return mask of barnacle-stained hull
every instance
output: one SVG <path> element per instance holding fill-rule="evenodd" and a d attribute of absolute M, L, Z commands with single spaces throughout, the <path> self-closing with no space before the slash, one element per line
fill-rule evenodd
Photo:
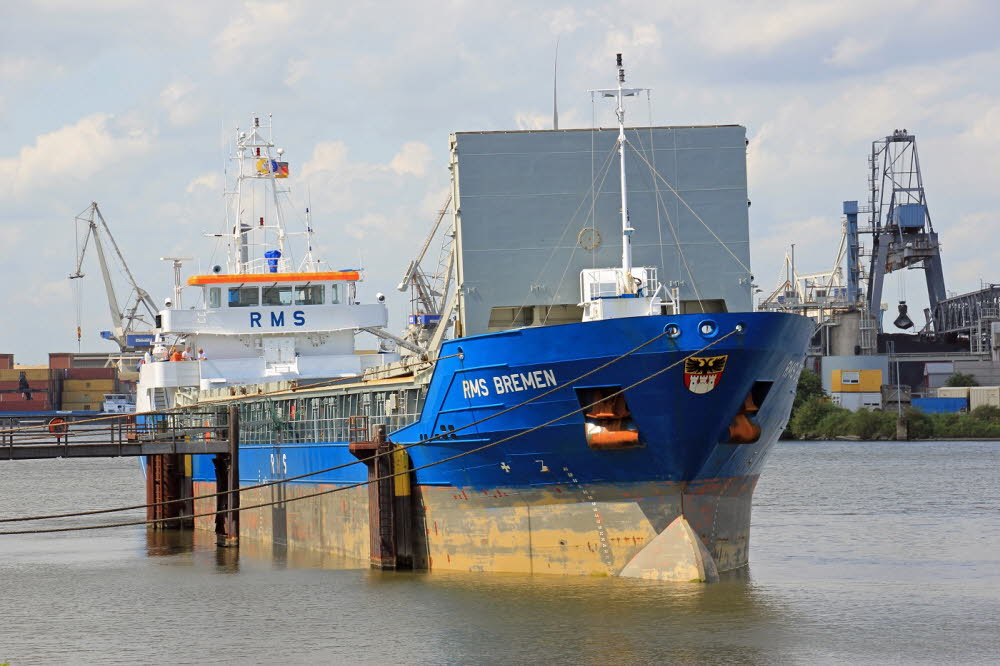
<path fill-rule="evenodd" d="M 481 571 L 619 575 L 672 580 L 710 580 L 715 572 L 739 568 L 748 562 L 751 497 L 765 460 L 787 420 L 811 324 L 800 316 L 772 313 L 725 313 L 706 315 L 649 316 L 505 331 L 446 342 L 424 396 L 422 410 L 412 423 L 389 433 L 390 442 L 406 448 L 412 468 L 412 526 L 415 568 Z M 367 469 L 349 452 L 349 441 L 244 441 L 239 462 L 243 486 L 347 464 L 340 469 L 242 494 L 243 506 L 281 502 L 242 513 L 241 536 L 294 548 L 314 549 L 365 559 L 369 557 L 369 495 L 366 487 L 348 487 L 367 480 Z M 204 456 L 193 467 L 197 495 L 215 490 L 211 460 Z M 611 432 L 636 433 L 609 447 L 589 438 L 595 423 Z M 586 406 L 620 390 L 625 402 Z M 300 500 L 295 498 L 328 490 L 335 492 Z M 195 513 L 211 511 L 208 499 Z M 672 323 L 679 335 L 663 335 Z M 292 413 L 311 413 L 304 403 Z M 704 335 L 706 320 L 715 331 Z"/>

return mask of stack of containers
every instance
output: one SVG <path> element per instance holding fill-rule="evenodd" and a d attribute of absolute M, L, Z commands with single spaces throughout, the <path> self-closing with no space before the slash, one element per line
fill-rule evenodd
<path fill-rule="evenodd" d="M 116 392 L 115 368 L 70 368 L 62 371 L 64 377 L 62 382 L 61 405 L 61 410 L 80 411 L 98 411 L 102 409 L 105 394 Z"/>
<path fill-rule="evenodd" d="M 26 412 L 47 411 L 53 409 L 51 398 L 51 385 L 50 370 L 46 368 L 13 368 L 9 369 L 0 369 L 0 412 Z M 28 400 L 20 389 L 20 376 L 22 372 L 26 377 L 32 399 Z"/>

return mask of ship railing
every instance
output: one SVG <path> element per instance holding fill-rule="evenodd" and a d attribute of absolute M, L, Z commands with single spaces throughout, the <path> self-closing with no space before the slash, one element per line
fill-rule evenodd
<path fill-rule="evenodd" d="M 309 417 L 295 418 L 290 414 L 280 419 L 271 419 L 241 420 L 240 441 L 247 445 L 269 445 L 278 440 L 283 444 L 299 444 L 358 441 L 371 437 L 375 427 L 383 424 L 390 433 L 419 419 L 419 413 L 398 413 L 389 415 L 367 416 L 367 434 L 358 430 L 358 415 L 332 418 L 317 418 Z"/>

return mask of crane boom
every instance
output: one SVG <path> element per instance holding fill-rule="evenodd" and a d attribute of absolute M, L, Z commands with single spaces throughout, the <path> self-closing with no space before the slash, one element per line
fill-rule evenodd
<path fill-rule="evenodd" d="M 105 288 L 113 329 L 111 337 L 118 343 L 123 352 L 130 348 L 128 341 L 128 334 L 134 332 L 136 322 L 140 322 L 152 328 L 137 312 L 140 303 L 154 320 L 156 313 L 156 306 L 149 293 L 138 285 L 96 202 L 92 202 L 89 207 L 75 217 L 77 221 L 86 223 L 87 227 L 82 243 L 79 247 L 75 272 L 70 275 L 70 280 L 85 277 L 82 269 L 87 247 L 92 236 Z M 121 308 L 112 279 L 111 271 L 101 238 L 102 229 L 113 249 L 118 261 L 133 291 L 135 302 L 130 295 L 125 311 Z"/>
<path fill-rule="evenodd" d="M 137 295 L 137 299 L 144 305 L 151 316 L 155 317 L 157 308 L 147 291 L 140 287 L 137 283 L 128 266 L 116 241 L 111 233 L 105 220 L 98 206 L 97 202 L 93 202 L 92 205 L 114 250 L 132 288 L 134 289 Z M 95 242 L 98 240 L 95 234 Z M 102 259 L 102 267 L 105 265 Z"/>

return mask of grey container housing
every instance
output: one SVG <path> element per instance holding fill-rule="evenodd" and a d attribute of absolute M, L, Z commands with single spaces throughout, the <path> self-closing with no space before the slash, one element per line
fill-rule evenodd
<path fill-rule="evenodd" d="M 622 253 L 617 129 L 537 131 L 462 132 L 451 135 L 451 167 L 456 216 L 457 269 L 461 336 L 526 326 L 581 321 L 579 276 L 582 269 L 620 266 Z M 716 126 L 631 128 L 627 130 L 626 170 L 634 265 L 657 267 L 659 282 L 678 288 L 683 312 L 749 311 L 752 306 L 746 160 L 746 129 L 738 125 Z"/>

